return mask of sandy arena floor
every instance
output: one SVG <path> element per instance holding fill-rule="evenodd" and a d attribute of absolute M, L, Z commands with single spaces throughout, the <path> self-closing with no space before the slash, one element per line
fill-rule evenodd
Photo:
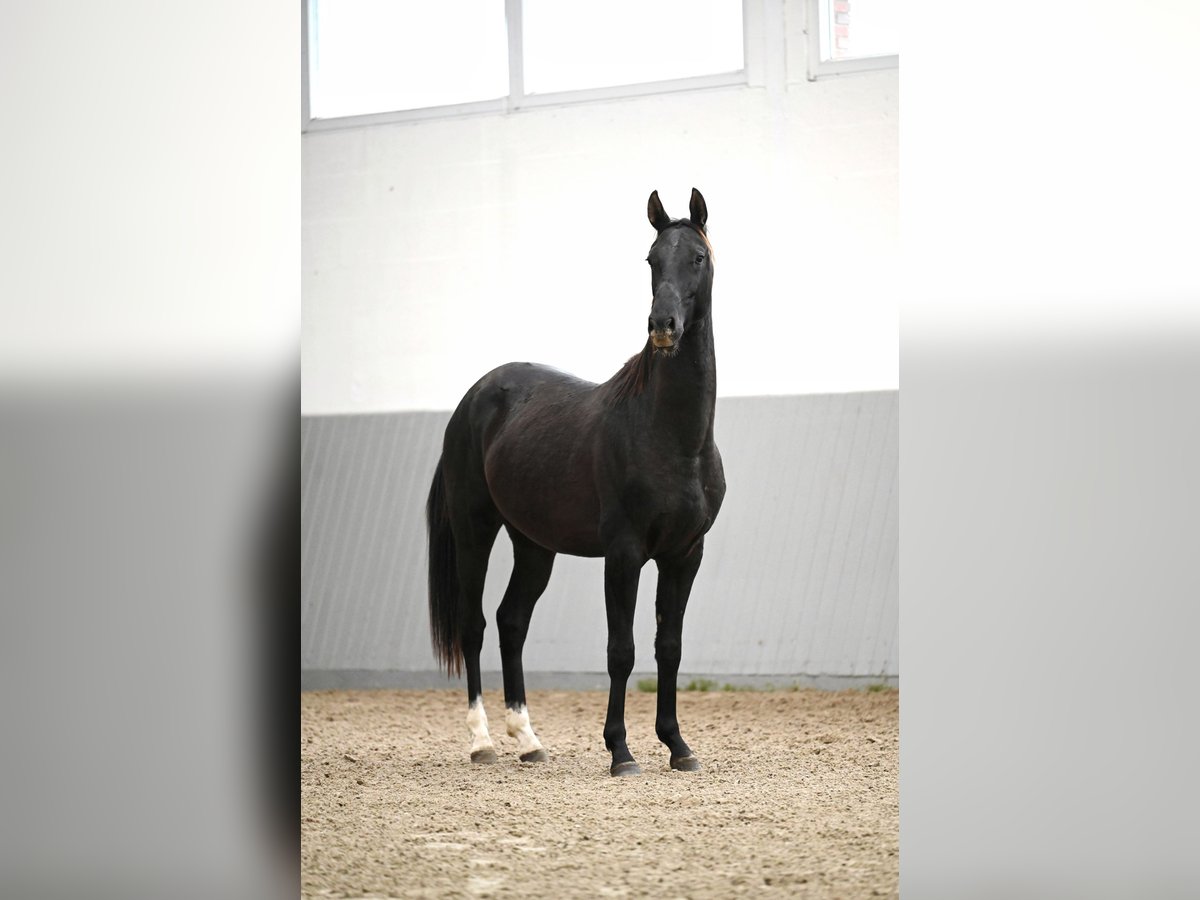
<path fill-rule="evenodd" d="M 505 730 L 501 695 L 484 693 L 499 762 L 492 766 L 469 764 L 465 694 L 449 691 L 305 692 L 301 695 L 302 891 L 304 897 L 593 897 L 720 898 L 743 894 L 813 898 L 897 896 L 899 832 L 898 770 L 899 692 L 680 692 L 679 715 L 684 737 L 705 766 L 700 773 L 674 773 L 653 729 L 655 695 L 631 692 L 627 704 L 628 744 L 645 772 L 640 777 L 611 778 L 602 733 L 606 693 L 531 691 L 528 703 L 534 727 L 552 757 L 547 764 L 520 764 Z"/>

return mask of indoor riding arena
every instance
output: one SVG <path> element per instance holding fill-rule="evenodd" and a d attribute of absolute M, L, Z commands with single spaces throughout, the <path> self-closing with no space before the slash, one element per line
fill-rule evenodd
<path fill-rule="evenodd" d="M 302 233 L 301 884 L 302 897 L 897 897 L 899 876 L 899 802 L 897 182 L 898 44 L 887 12 L 857 0 L 616 4 L 581 21 L 565 5 L 512 1 L 478 11 L 308 4 Z"/>

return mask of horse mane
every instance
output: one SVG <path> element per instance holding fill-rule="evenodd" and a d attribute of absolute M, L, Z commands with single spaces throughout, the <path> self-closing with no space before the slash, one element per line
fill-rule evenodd
<path fill-rule="evenodd" d="M 608 382 L 610 389 L 610 403 L 615 404 L 641 394 L 649 381 L 653 351 L 653 346 L 648 338 L 646 343 L 640 352 L 629 359 L 615 375 Z"/>

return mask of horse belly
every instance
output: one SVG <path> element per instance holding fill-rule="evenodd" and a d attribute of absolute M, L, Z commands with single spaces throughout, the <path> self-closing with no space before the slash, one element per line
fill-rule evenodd
<path fill-rule="evenodd" d="M 534 542 L 554 552 L 580 556 L 602 556 L 604 552 L 599 533 L 600 506 L 590 474 L 563 464 L 568 461 L 546 453 L 526 453 L 522 459 L 510 460 L 499 446 L 487 455 L 485 473 L 493 501 L 506 522 Z"/>

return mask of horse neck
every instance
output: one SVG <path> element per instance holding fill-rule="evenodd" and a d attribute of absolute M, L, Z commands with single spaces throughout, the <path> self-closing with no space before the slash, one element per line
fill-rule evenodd
<path fill-rule="evenodd" d="M 654 356 L 646 399 L 652 408 L 652 417 L 658 430 L 664 431 L 678 440 L 680 451 L 686 455 L 697 455 L 712 438 L 716 393 L 716 363 L 711 317 L 704 317 L 687 330 L 676 356 L 669 358 Z"/>

